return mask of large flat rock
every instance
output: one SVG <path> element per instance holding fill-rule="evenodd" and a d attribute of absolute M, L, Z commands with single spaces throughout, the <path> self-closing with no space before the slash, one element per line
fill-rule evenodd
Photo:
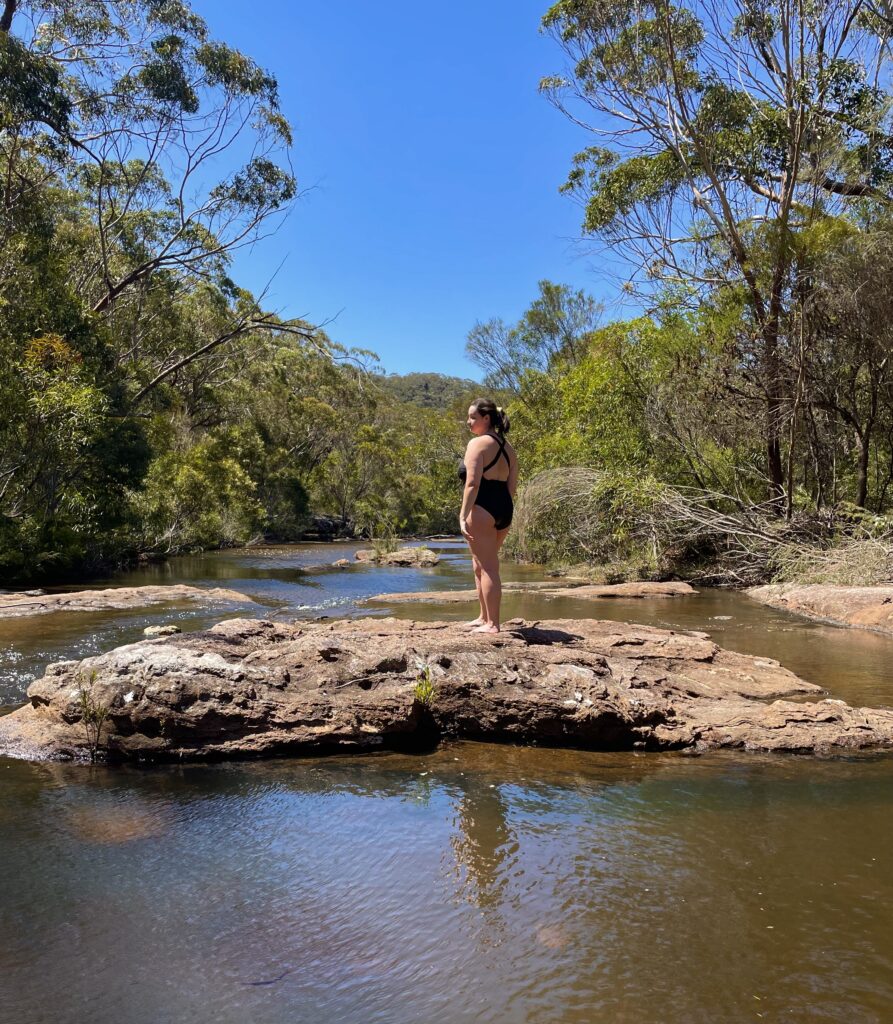
<path fill-rule="evenodd" d="M 441 736 L 602 749 L 705 750 L 716 748 L 827 753 L 893 746 L 893 710 L 854 709 L 838 701 L 816 700 L 821 691 L 774 662 L 721 649 L 707 635 L 590 619 L 510 623 L 499 636 L 476 635 L 455 624 L 376 619 L 290 624 L 236 618 L 207 631 L 143 641 L 82 661 L 59 662 L 29 688 L 29 705 L 0 719 L 0 753 L 25 757 L 85 756 L 87 742 L 81 714 L 83 690 L 92 705 L 111 709 L 99 746 L 111 759 L 178 760 L 371 750 L 383 746 L 417 746 Z M 425 700 L 425 683 L 434 684 L 433 696 Z"/>
<path fill-rule="evenodd" d="M 179 584 L 175 585 L 151 585 L 135 587 L 124 587 L 29 595 L 17 593 L 0 594 L 0 618 L 11 618 L 37 615 L 61 611 L 99 611 L 137 608 L 165 603 L 175 603 L 190 601 L 214 604 L 233 602 L 238 603 L 253 603 L 253 599 L 236 591 L 223 588 L 202 588 Z"/>
<path fill-rule="evenodd" d="M 666 598 L 693 595 L 698 592 L 687 583 L 674 581 L 660 583 L 644 581 L 618 584 L 559 586 L 551 582 L 511 582 L 503 584 L 503 593 L 534 592 L 539 596 L 569 598 L 581 600 L 594 600 L 616 598 L 630 599 L 649 598 Z M 400 603 L 468 603 L 478 600 L 476 590 L 454 590 L 450 591 L 435 591 L 383 593 L 366 599 L 365 603 L 395 604 Z"/>
<path fill-rule="evenodd" d="M 748 596 L 769 606 L 793 612 L 818 620 L 888 633 L 893 633 L 893 585 L 853 586 L 814 584 L 809 585 L 787 584 L 773 584 L 747 589 Z"/>

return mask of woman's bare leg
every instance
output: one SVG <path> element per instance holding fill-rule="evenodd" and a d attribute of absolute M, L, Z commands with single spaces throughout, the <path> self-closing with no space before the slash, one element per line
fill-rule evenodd
<path fill-rule="evenodd" d="M 499 631 L 501 595 L 501 581 L 498 556 L 499 548 L 499 533 L 496 529 L 492 515 L 487 511 L 476 506 L 469 517 L 469 526 L 472 536 L 470 543 L 473 555 L 481 566 L 481 601 L 486 621 L 475 629 L 481 632 L 495 633 Z"/>
<path fill-rule="evenodd" d="M 481 583 L 481 567 L 477 558 L 472 553 L 472 561 L 474 573 L 476 590 L 480 608 L 478 618 L 466 624 L 469 627 L 476 627 L 484 624 L 487 620 L 482 594 Z"/>

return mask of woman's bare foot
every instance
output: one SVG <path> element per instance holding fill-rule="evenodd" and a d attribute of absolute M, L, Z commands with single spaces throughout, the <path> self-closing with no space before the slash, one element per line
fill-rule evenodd
<path fill-rule="evenodd" d="M 494 634 L 498 634 L 500 631 L 499 627 L 491 623 L 484 623 L 474 629 L 473 631 L 479 633 Z"/>
<path fill-rule="evenodd" d="M 465 628 L 473 628 L 478 627 L 485 624 L 485 620 L 480 616 L 474 620 L 466 623 L 464 625 Z"/>

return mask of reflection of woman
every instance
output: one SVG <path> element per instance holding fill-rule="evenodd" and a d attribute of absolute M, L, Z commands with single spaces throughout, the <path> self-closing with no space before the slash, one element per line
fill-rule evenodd
<path fill-rule="evenodd" d="M 460 528 L 471 550 L 480 609 L 480 616 L 470 624 L 477 632 L 498 633 L 500 620 L 501 584 L 498 555 L 507 535 L 513 513 L 513 499 L 517 484 L 517 456 L 505 437 L 509 429 L 509 421 L 505 412 L 490 399 L 479 399 L 469 407 L 467 425 L 473 436 L 468 445 L 458 475 L 465 485 L 460 515 Z"/>
<path fill-rule="evenodd" d="M 498 788 L 489 788 L 483 779 L 472 777 L 468 776 L 457 781 L 461 795 L 457 807 L 457 830 L 451 840 L 458 865 L 465 870 L 469 888 L 469 896 L 478 907 L 498 909 L 504 901 L 509 879 L 506 869 L 511 856 L 517 850 L 518 842 L 507 822 L 508 808 Z"/>

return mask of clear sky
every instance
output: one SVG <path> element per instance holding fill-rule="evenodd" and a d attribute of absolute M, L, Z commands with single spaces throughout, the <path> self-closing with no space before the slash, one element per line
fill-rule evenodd
<path fill-rule="evenodd" d="M 609 298 L 614 289 L 578 247 L 580 208 L 558 192 L 574 153 L 592 142 L 536 92 L 540 76 L 562 70 L 564 58 L 556 44 L 537 30 L 549 0 L 455 0 L 437 5 L 395 0 L 380 4 L 349 0 L 345 3 L 274 0 L 192 0 L 214 36 L 243 50 L 279 78 L 283 111 L 296 126 L 293 167 L 306 194 L 274 235 L 237 258 L 233 276 L 246 287 L 259 291 L 282 263 L 267 304 L 287 316 L 303 316 L 316 324 L 337 317 L 326 329 L 339 344 L 374 349 L 388 372 L 431 371 L 475 377 L 479 372 L 464 356 L 465 336 L 477 319 L 517 319 L 537 293 L 537 281 L 547 277 Z"/>

